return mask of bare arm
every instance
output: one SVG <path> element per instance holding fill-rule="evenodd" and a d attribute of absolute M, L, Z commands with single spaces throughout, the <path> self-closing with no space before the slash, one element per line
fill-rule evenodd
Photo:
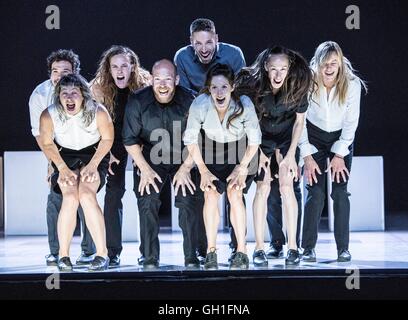
<path fill-rule="evenodd" d="M 101 108 L 99 108 L 96 114 L 96 119 L 99 132 L 101 136 L 101 139 L 94 155 L 88 164 L 82 169 L 80 173 L 82 182 L 89 182 L 91 183 L 97 180 L 97 169 L 100 163 L 109 151 L 113 143 L 114 132 L 111 118 L 105 110 Z"/>

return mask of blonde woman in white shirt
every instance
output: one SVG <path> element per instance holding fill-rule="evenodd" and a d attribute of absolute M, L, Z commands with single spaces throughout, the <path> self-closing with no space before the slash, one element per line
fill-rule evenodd
<path fill-rule="evenodd" d="M 55 172 L 51 178 L 51 184 L 55 192 L 62 193 L 62 204 L 58 219 L 58 238 L 60 246 L 58 266 L 61 271 L 68 271 L 73 269 L 69 256 L 69 250 L 76 223 L 76 213 L 79 203 L 83 209 L 86 222 L 96 246 L 96 255 L 90 266 L 88 271 L 95 271 L 106 270 L 109 264 L 109 260 L 106 245 L 105 226 L 102 212 L 96 200 L 96 192 L 103 186 L 109 163 L 109 157 L 108 153 L 112 145 L 114 136 L 112 121 L 105 108 L 93 101 L 91 93 L 87 83 L 80 75 L 72 74 L 62 77 L 55 88 L 54 103 L 42 112 L 40 120 L 40 136 L 42 149 L 48 159 L 52 162 Z"/>
<path fill-rule="evenodd" d="M 203 93 L 195 99 L 190 108 L 186 131 L 183 140 L 199 170 L 201 179 L 200 187 L 204 192 L 205 202 L 203 212 L 208 245 L 206 258 L 204 266 L 207 269 L 217 269 L 216 241 L 219 219 L 218 201 L 221 194 L 225 191 L 231 204 L 231 220 L 237 240 L 237 251 L 230 263 L 230 269 L 248 269 L 249 263 L 246 248 L 245 234 L 246 230 L 246 210 L 243 201 L 243 195 L 249 188 L 257 168 L 257 164 L 252 161 L 254 165 L 248 168 L 257 151 L 258 147 L 261 142 L 261 134 L 255 109 L 253 104 L 247 96 L 238 96 L 234 91 L 234 73 L 228 65 L 216 64 L 208 72 Z M 200 132 L 205 139 L 205 144 L 201 153 L 199 140 Z"/>
<path fill-rule="evenodd" d="M 350 194 L 347 190 L 348 179 L 350 174 L 353 150 L 353 143 L 359 119 L 361 87 L 367 89 L 365 83 L 356 74 L 349 60 L 345 57 L 339 45 L 331 40 L 319 45 L 310 63 L 314 74 L 316 84 L 311 97 L 306 119 L 306 124 L 299 144 L 304 163 L 304 176 L 307 181 L 308 196 L 306 201 L 303 226 L 302 247 L 304 248 L 303 261 L 316 262 L 315 246 L 317 241 L 320 216 L 324 206 L 325 196 L 325 172 L 331 171 L 332 179 L 332 189 L 331 196 L 333 200 L 334 220 L 334 231 L 339 262 L 346 262 L 351 260 L 351 255 L 349 251 L 349 225 L 350 205 L 349 198 Z M 327 167 L 327 158 L 330 162 Z"/>

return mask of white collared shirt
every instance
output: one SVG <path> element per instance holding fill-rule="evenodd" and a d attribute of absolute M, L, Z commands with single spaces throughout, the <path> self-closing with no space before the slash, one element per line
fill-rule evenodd
<path fill-rule="evenodd" d="M 206 94 L 200 94 L 193 102 L 189 110 L 187 125 L 183 139 L 185 145 L 196 144 L 199 142 L 199 133 L 202 128 L 208 137 L 213 140 L 220 143 L 225 143 L 238 141 L 246 135 L 247 135 L 249 145 L 259 145 L 261 142 L 261 133 L 258 120 L 254 106 L 249 97 L 245 96 L 240 97 L 243 107 L 243 113 L 232 121 L 228 129 L 227 126 L 227 120 L 234 111 L 236 103 L 231 99 L 228 109 L 222 122 L 220 120 L 215 106 L 212 97 Z"/>
<path fill-rule="evenodd" d="M 32 93 L 29 100 L 29 106 L 31 129 L 32 133 L 35 138 L 40 135 L 39 129 L 40 123 L 40 118 L 41 114 L 46 108 L 52 104 L 52 99 L 54 92 L 54 87 L 50 79 L 48 79 L 37 86 Z"/>
<path fill-rule="evenodd" d="M 334 98 L 336 87 L 333 87 L 327 98 L 327 92 L 325 87 L 319 88 L 319 92 L 310 101 L 306 116 L 306 119 L 322 130 L 328 132 L 332 132 L 342 130 L 339 140 L 334 143 L 330 151 L 341 156 L 345 156 L 349 154 L 349 146 L 353 143 L 358 123 L 360 111 L 361 84 L 359 78 L 353 78 L 349 83 L 346 99 L 344 104 L 340 104 L 338 97 Z M 301 159 L 318 151 L 316 147 L 309 143 L 306 122 L 299 143 Z"/>

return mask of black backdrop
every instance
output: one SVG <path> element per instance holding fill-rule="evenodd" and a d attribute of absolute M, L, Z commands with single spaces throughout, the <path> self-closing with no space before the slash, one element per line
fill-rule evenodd
<path fill-rule="evenodd" d="M 114 1 L 90 0 L 86 1 L 74 0 L 22 1 L 0 0 L 1 85 L 0 130 L 0 151 L 37 150 L 36 143 L 30 132 L 29 117 L 27 101 L 34 87 L 47 78 L 45 59 L 50 52 L 59 48 L 71 48 L 80 55 L 83 76 L 89 79 L 93 77 L 101 53 L 112 44 L 123 44 L 132 48 L 139 56 L 144 67 L 150 69 L 155 60 L 165 57 L 172 58 L 176 50 L 187 43 L 189 39 L 188 27 L 192 20 L 198 17 L 209 17 L 215 21 L 220 40 L 241 46 L 248 64 L 252 62 L 258 53 L 271 43 L 284 45 L 299 51 L 309 60 L 312 56 L 315 48 L 322 41 L 333 40 L 339 43 L 348 57 L 369 85 L 369 94 L 362 97 L 360 124 L 357 133 L 355 144 L 355 156 L 384 155 L 386 204 L 387 211 L 405 211 L 408 207 L 407 187 L 408 183 L 408 172 L 405 165 L 407 157 L 408 115 L 405 93 L 408 78 L 406 37 L 408 33 L 408 11 L 405 1 L 337 1 L 309 0 L 305 1 L 209 0 L 204 1 L 186 0 Z M 351 4 L 358 5 L 361 14 L 360 30 L 349 30 L 345 27 L 346 7 Z M 60 8 L 60 30 L 49 30 L 45 27 L 46 7 L 54 4 Z"/>

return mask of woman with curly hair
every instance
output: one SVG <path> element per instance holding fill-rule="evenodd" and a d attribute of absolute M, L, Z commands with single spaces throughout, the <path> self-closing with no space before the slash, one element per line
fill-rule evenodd
<path fill-rule="evenodd" d="M 103 216 L 96 199 L 96 192 L 102 188 L 107 171 L 109 158 L 108 154 L 113 142 L 113 128 L 111 119 L 105 108 L 93 100 L 86 80 L 76 73 L 62 77 L 56 86 L 53 99 L 54 103 L 42 112 L 40 120 L 40 136 L 42 149 L 48 159 L 52 162 L 55 172 L 51 177 L 51 184 L 56 193 L 62 193 L 62 206 L 58 217 L 57 230 L 60 247 L 58 266 L 61 271 L 72 270 L 72 264 L 69 257 L 69 250 L 76 223 L 76 215 L 79 203 L 83 209 L 87 226 L 96 245 L 96 255 L 90 266 L 88 271 L 99 271 L 108 269 L 109 260 L 106 246 L 105 227 Z"/>
<path fill-rule="evenodd" d="M 312 80 L 312 74 L 305 59 L 298 53 L 281 46 L 273 46 L 260 53 L 253 65 L 243 69 L 238 76 L 237 87 L 239 92 L 251 96 L 257 108 L 262 134 L 262 143 L 260 149 L 260 159 L 258 175 L 255 179 L 257 183 L 256 195 L 254 199 L 253 208 L 256 244 L 253 256 L 254 266 L 266 266 L 268 262 L 264 250 L 264 232 L 267 212 L 269 204 L 267 200 L 271 187 L 271 180 L 277 176 L 279 180 L 279 189 L 282 200 L 282 206 L 287 227 L 288 251 L 285 263 L 289 265 L 297 265 L 300 261 L 296 238 L 298 206 L 294 191 L 294 181 L 298 181 L 298 164 L 297 145 L 302 132 L 305 115 L 308 106 L 307 99 Z"/>
<path fill-rule="evenodd" d="M 96 100 L 107 108 L 113 120 L 115 137 L 110 156 L 110 163 L 106 187 L 106 191 L 104 205 L 104 215 L 106 227 L 108 253 L 111 267 L 120 265 L 120 256 L 122 249 L 122 214 L 123 208 L 122 199 L 125 192 L 125 173 L 128 156 L 122 140 L 122 132 L 125 109 L 129 94 L 147 86 L 151 84 L 151 78 L 150 73 L 141 67 L 138 56 L 130 49 L 126 47 L 116 45 L 111 47 L 102 54 L 96 76 L 92 83 L 92 91 Z"/>

